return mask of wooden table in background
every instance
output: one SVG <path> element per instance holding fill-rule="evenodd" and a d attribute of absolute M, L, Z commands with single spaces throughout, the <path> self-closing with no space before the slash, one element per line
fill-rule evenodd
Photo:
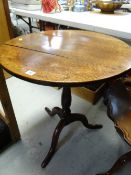
<path fill-rule="evenodd" d="M 11 74 L 21 79 L 34 83 L 49 86 L 53 86 L 60 87 L 63 89 L 61 102 L 62 108 L 54 107 L 51 111 L 49 108 L 45 108 L 48 114 L 52 116 L 56 114 L 60 117 L 60 121 L 57 126 L 54 132 L 52 140 L 51 147 L 46 157 L 42 163 L 42 167 L 45 167 L 49 162 L 55 152 L 59 136 L 63 128 L 70 123 L 76 121 L 81 121 L 85 127 L 92 129 L 97 129 L 103 127 L 100 125 L 95 125 L 89 124 L 87 118 L 82 114 L 71 113 L 71 87 L 81 87 L 93 82 L 100 81 L 108 81 L 113 78 L 113 79 L 118 77 L 130 70 L 131 66 L 131 50 L 129 46 L 122 41 L 107 35 L 92 32 L 72 30 L 59 31 L 50 31 L 39 33 L 34 33 L 29 35 L 21 36 L 17 38 L 10 40 L 0 47 L 0 60 L 1 58 L 0 77 L 0 96 L 2 100 L 2 104 L 6 115 L 10 123 L 10 129 L 13 139 L 15 140 L 19 139 L 19 131 L 9 96 L 8 90 L 5 81 L 3 73 L 2 74 L 3 68 Z"/>

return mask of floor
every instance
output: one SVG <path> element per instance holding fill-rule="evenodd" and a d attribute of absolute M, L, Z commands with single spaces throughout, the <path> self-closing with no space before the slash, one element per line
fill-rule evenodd
<path fill-rule="evenodd" d="M 54 88 L 34 84 L 26 82 L 16 78 L 12 77 L 7 80 L 7 83 L 15 112 L 20 131 L 22 137 L 20 141 L 10 147 L 0 154 L 0 175 L 71 175 L 94 175 L 101 172 L 107 170 L 120 155 L 131 149 L 119 136 L 113 126 L 113 124 L 108 118 L 106 114 L 106 108 L 103 103 L 103 100 L 101 99 L 98 104 L 94 106 L 90 103 L 80 98 L 75 95 L 72 95 L 72 104 L 71 108 L 72 112 L 79 112 L 85 114 L 88 118 L 91 123 L 99 123 L 103 124 L 103 128 L 99 130 L 91 130 L 84 128 L 82 124 L 78 122 L 76 122 L 66 127 L 61 134 L 58 146 L 58 150 L 48 166 L 44 169 L 41 168 L 41 163 L 49 148 L 52 136 L 52 133 L 55 127 L 59 120 L 57 116 L 50 118 L 45 111 L 43 107 L 47 106 L 51 108 L 54 106 L 60 106 L 61 91 Z M 131 161 L 120 171 L 115 175 L 131 175 Z"/>

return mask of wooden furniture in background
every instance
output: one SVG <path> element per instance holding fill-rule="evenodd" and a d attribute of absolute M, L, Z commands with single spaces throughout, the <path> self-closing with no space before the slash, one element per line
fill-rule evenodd
<path fill-rule="evenodd" d="M 12 38 L 13 36 L 11 22 L 9 11 L 8 2 L 7 0 L 1 0 L 0 3 L 0 27 L 1 25 L 0 30 L 0 43 L 2 43 Z"/>
<path fill-rule="evenodd" d="M 115 125 L 115 127 L 118 132 L 129 145 L 131 145 L 131 93 L 119 79 L 118 81 L 117 81 L 113 83 L 112 84 L 107 91 L 105 98 L 106 98 L 105 102 L 107 106 L 107 113 L 108 115 L 114 123 Z M 109 169 L 106 173 L 96 174 L 99 175 L 111 175 L 118 170 L 125 164 L 126 164 L 128 160 L 131 160 L 131 151 L 121 156 L 114 164 L 110 170 Z"/>
<path fill-rule="evenodd" d="M 101 82 L 97 83 L 93 83 L 90 85 L 85 86 L 87 87 L 83 87 L 75 88 L 77 87 L 70 89 L 73 91 L 71 92 L 82 98 L 90 102 L 95 105 L 103 95 L 104 89 L 105 91 L 106 84 L 104 82 Z"/>
<path fill-rule="evenodd" d="M 6 83 L 4 75 L 4 73 L 1 67 L 0 68 L 0 98 L 3 109 L 4 110 L 4 114 L 1 113 L 2 118 L 8 126 L 10 131 L 11 137 L 13 142 L 15 142 L 20 139 L 20 135 L 18 127 L 15 116 L 14 112 L 10 98 Z"/>
<path fill-rule="evenodd" d="M 7 42 L 0 47 L 0 53 L 3 52 L 0 55 L 0 58 L 4 58 L 1 63 L 1 73 L 3 68 L 13 75 L 24 80 L 34 83 L 49 86 L 60 87 L 63 89 L 61 103 L 62 108 L 55 107 L 51 110 L 47 108 L 45 108 L 48 114 L 52 116 L 56 114 L 61 118 L 54 132 L 50 149 L 46 157 L 42 163 L 42 167 L 45 167 L 49 162 L 54 154 L 56 150 L 57 145 L 60 133 L 65 126 L 75 121 L 81 121 L 85 127 L 92 129 L 101 128 L 101 125 L 95 125 L 89 124 L 87 119 L 84 114 L 72 113 L 70 108 L 71 104 L 71 87 L 82 87 L 88 85 L 93 82 L 102 81 L 107 81 L 110 79 L 118 78 L 130 70 L 131 66 L 131 51 L 129 46 L 125 43 L 118 39 L 106 35 L 93 32 L 84 31 L 76 30 L 54 30 L 38 33 L 34 33 L 27 35 L 18 37 Z M 2 75 L 0 85 L 2 89 L 0 89 L 4 92 L 0 94 L 2 96 L 3 93 L 6 94 L 6 98 L 4 97 L 2 98 L 5 109 L 8 114 L 10 113 L 11 117 L 9 120 L 12 121 L 12 132 L 16 133 L 17 129 L 17 125 L 14 114 L 11 107 L 11 102 L 9 110 L 7 109 L 8 105 L 6 103 L 10 101 L 5 84 L 4 78 Z"/>
<path fill-rule="evenodd" d="M 0 44 L 4 43 L 4 42 L 9 40 L 9 39 L 13 38 L 13 35 L 11 22 L 10 15 L 9 11 L 8 2 L 7 0 L 0 0 Z M 12 75 L 10 75 L 6 72 L 4 70 L 5 77 L 8 78 L 11 76 Z"/>
<path fill-rule="evenodd" d="M 0 100 L 4 109 L 5 115 L 0 109 L 0 117 L 8 126 L 10 130 L 10 133 L 12 137 L 12 141 L 16 142 L 15 141 L 20 137 L 19 135 L 16 139 L 16 133 L 15 135 L 14 131 L 16 127 L 16 123 L 13 130 L 12 121 L 13 123 L 13 110 L 8 93 L 6 85 L 5 79 L 3 79 L 3 75 L 6 79 L 7 78 L 11 77 L 11 75 L 5 71 L 4 70 L 4 75 L 2 70 L 1 69 L 0 74 L 0 92 L 1 90 L 0 96 Z M 0 0 L 0 45 L 9 40 L 12 38 L 13 38 L 12 28 L 11 23 L 9 11 L 8 2 L 7 0 Z M 3 100 L 4 98 L 4 102 L 3 104 Z M 2 55 L 2 50 L 1 53 Z M 0 61 L 1 63 L 1 58 Z M 18 134 L 18 131 L 17 132 Z"/>

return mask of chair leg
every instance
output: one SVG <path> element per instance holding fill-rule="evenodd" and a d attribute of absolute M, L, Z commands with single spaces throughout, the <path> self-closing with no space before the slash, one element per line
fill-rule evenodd
<path fill-rule="evenodd" d="M 111 169 L 104 173 L 95 174 L 98 175 L 111 175 L 115 172 L 121 168 L 130 160 L 131 160 L 131 151 L 121 156 L 114 164 Z"/>

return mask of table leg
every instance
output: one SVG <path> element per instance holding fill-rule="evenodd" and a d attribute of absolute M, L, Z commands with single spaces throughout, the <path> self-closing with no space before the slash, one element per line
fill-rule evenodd
<path fill-rule="evenodd" d="M 111 175 L 121 168 L 123 166 L 130 160 L 131 160 L 131 151 L 121 156 L 115 163 L 112 167 L 111 169 L 104 173 L 95 174 L 98 175 Z"/>
<path fill-rule="evenodd" d="M 29 26 L 29 30 L 31 34 L 33 32 L 32 28 L 36 28 L 38 27 L 32 26 L 31 18 L 29 16 L 28 19 L 28 23 L 22 16 L 18 15 L 16 16 L 18 17 L 23 21 Z"/>
<path fill-rule="evenodd" d="M 31 19 L 32 18 L 28 17 L 28 22 L 30 33 L 34 32 L 32 30 L 32 26 Z"/>
<path fill-rule="evenodd" d="M 46 23 L 45 21 L 39 20 L 40 31 L 45 31 L 45 27 Z"/>
<path fill-rule="evenodd" d="M 20 138 L 20 134 L 19 130 L 15 116 L 12 105 L 9 94 L 5 79 L 3 71 L 1 67 L 0 68 L 0 98 L 2 105 L 5 115 L 6 119 L 7 119 L 9 124 L 9 128 L 12 140 L 14 142 L 18 141 Z"/>
<path fill-rule="evenodd" d="M 53 116 L 57 114 L 60 118 L 60 120 L 56 128 L 55 129 L 52 139 L 51 147 L 50 147 L 49 151 L 41 165 L 42 167 L 43 168 L 47 166 L 47 165 L 50 161 L 54 154 L 56 150 L 57 145 L 59 137 L 60 134 L 63 128 L 69 124 L 73 122 L 78 121 L 82 122 L 82 123 L 86 128 L 93 129 L 98 129 L 102 128 L 102 125 L 93 125 L 89 123 L 85 115 L 77 113 L 71 113 L 70 107 L 71 105 L 71 91 L 70 87 L 63 87 L 63 89 L 61 101 L 62 109 L 58 107 L 54 107 L 51 111 L 50 109 L 46 107 L 45 109 L 50 116 Z"/>

